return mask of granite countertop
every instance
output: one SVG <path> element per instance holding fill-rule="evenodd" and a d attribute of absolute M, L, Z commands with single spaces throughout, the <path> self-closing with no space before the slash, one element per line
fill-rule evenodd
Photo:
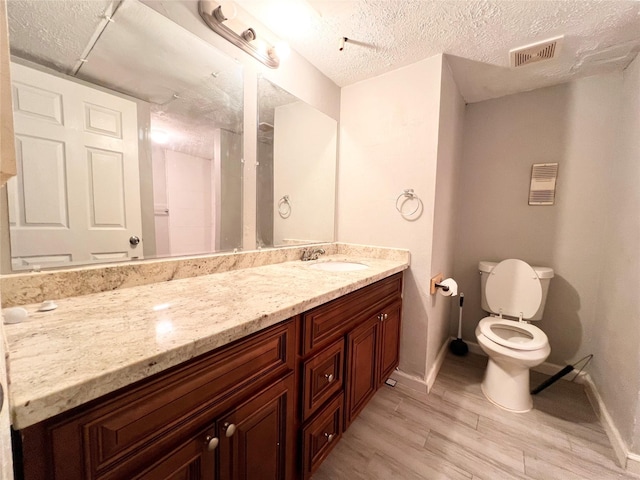
<path fill-rule="evenodd" d="M 13 427 L 22 429 L 267 327 L 408 268 L 408 259 L 397 260 L 334 255 L 318 261 L 339 260 L 357 261 L 369 265 L 367 270 L 347 272 L 328 272 L 309 268 L 310 262 L 294 261 L 176 280 L 57 300 L 58 309 L 48 312 L 36 312 L 40 304 L 24 305 L 31 315 L 24 323 L 4 326 L 9 349 L 9 386 Z"/>

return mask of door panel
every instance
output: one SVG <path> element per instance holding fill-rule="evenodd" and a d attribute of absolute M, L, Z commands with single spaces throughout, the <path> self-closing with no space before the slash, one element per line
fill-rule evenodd
<path fill-rule="evenodd" d="M 49 266 L 75 262 L 90 261 L 97 258 L 142 258 L 142 243 L 134 247 L 128 243 L 131 236 L 141 237 L 137 123 L 137 107 L 134 102 L 52 75 L 12 63 L 14 111 L 18 176 L 8 182 L 12 256 L 12 263 L 20 267 L 41 262 Z"/>
<path fill-rule="evenodd" d="M 397 302 L 383 309 L 384 318 L 380 323 L 379 374 L 378 384 L 382 384 L 389 376 L 393 372 L 399 361 L 400 330 L 401 318 L 401 302 Z"/>
<path fill-rule="evenodd" d="M 291 479 L 293 462 L 291 460 L 294 450 L 293 439 L 293 398 L 295 394 L 293 374 L 258 394 L 233 411 L 222 417 L 220 424 L 220 478 L 227 480 L 280 480 Z"/>
<path fill-rule="evenodd" d="M 379 321 L 377 315 L 352 331 L 347 337 L 347 363 L 349 367 L 347 381 L 347 401 L 345 430 L 376 391 L 377 385 L 376 352 L 379 327 Z"/>

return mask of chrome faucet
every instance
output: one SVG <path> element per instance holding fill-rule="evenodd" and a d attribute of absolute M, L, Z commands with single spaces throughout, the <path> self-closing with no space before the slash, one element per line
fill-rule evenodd
<path fill-rule="evenodd" d="M 310 249 L 304 250 L 302 254 L 301 259 L 303 261 L 317 260 L 318 259 L 320 255 L 325 254 L 325 252 L 322 248 L 319 248 L 315 249 Z"/>

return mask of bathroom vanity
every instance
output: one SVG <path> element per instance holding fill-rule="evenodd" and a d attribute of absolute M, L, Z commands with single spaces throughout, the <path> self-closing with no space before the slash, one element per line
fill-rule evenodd
<path fill-rule="evenodd" d="M 162 479 L 166 478 L 221 479 L 308 479 L 339 440 L 343 432 L 398 364 L 402 299 L 402 271 L 409 266 L 407 260 L 358 258 L 370 268 L 362 271 L 328 272 L 309 268 L 308 262 L 287 262 L 65 299 L 55 313 L 33 315 L 33 320 L 7 328 L 10 351 L 13 424 L 21 441 L 25 479 Z M 57 348 L 56 352 L 35 353 L 34 348 Z"/>

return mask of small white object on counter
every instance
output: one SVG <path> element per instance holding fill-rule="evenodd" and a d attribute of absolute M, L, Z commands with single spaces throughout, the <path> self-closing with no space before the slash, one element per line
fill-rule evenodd
<path fill-rule="evenodd" d="M 48 311 L 55 310 L 58 306 L 54 301 L 50 300 L 44 300 L 38 309 L 38 311 L 43 312 Z"/>
<path fill-rule="evenodd" d="M 28 312 L 25 308 L 19 307 L 13 307 L 11 308 L 7 308 L 2 310 L 3 315 L 5 324 L 13 324 L 20 323 L 28 317 Z"/>

